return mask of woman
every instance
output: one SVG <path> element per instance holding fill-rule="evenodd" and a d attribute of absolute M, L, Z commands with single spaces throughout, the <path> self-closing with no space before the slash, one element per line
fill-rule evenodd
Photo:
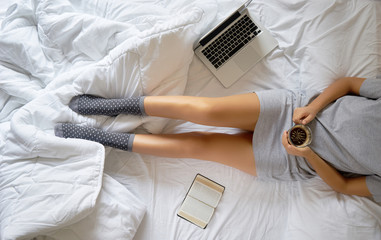
<path fill-rule="evenodd" d="M 178 96 L 153 96 L 125 99 L 105 99 L 87 95 L 78 96 L 72 99 L 69 106 L 75 111 L 82 114 L 103 114 L 112 116 L 123 113 L 179 119 L 205 125 L 239 128 L 246 131 L 240 134 L 196 133 L 149 135 L 105 132 L 101 130 L 67 123 L 57 124 L 55 131 L 57 136 L 79 138 L 96 141 L 108 146 L 115 147 L 134 152 L 172 158 L 193 158 L 218 162 L 241 170 L 255 176 L 287 180 L 307 179 L 317 174 L 336 191 L 345 194 L 363 196 L 372 196 L 376 201 L 381 202 L 381 128 L 380 124 L 381 120 L 381 80 L 349 77 L 338 79 L 320 94 L 313 92 L 295 92 L 287 90 L 274 90 L 217 98 Z M 312 129 L 313 137 L 311 145 L 303 148 L 296 148 L 287 141 L 287 131 L 294 123 L 307 125 Z M 363 97 L 344 96 L 348 94 L 360 95 Z M 356 174 L 356 177 L 348 177 L 347 173 Z"/>

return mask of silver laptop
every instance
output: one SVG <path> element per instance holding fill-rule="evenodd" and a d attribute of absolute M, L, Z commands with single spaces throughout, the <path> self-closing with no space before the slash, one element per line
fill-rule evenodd
<path fill-rule="evenodd" d="M 260 25 L 259 22 L 253 20 L 250 16 L 247 8 L 252 0 L 249 0 L 233 13 L 210 31 L 200 39 L 198 44 L 194 50 L 196 54 L 200 59 L 226 88 L 230 87 L 234 83 L 241 77 L 259 61 L 276 47 L 278 43 L 265 28 Z"/>

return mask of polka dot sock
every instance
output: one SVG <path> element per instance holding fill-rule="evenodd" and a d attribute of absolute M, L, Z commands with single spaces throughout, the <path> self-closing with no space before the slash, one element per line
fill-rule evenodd
<path fill-rule="evenodd" d="M 56 136 L 66 138 L 76 138 L 88 140 L 97 142 L 110 147 L 116 148 L 127 151 L 132 151 L 132 146 L 135 135 L 136 134 L 107 132 L 96 128 L 88 127 L 84 127 L 69 123 L 57 123 L 54 130 Z"/>
<path fill-rule="evenodd" d="M 69 104 L 69 107 L 74 111 L 83 115 L 100 115 L 115 116 L 121 114 L 129 114 L 133 115 L 146 116 L 144 108 L 144 97 L 129 98 L 121 99 L 108 99 L 94 96 L 90 95 L 80 95 L 73 98 Z"/>

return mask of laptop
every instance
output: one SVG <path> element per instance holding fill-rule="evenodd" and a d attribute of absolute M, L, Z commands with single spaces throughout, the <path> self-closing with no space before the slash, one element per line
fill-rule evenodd
<path fill-rule="evenodd" d="M 248 0 L 239 8 L 223 21 L 211 30 L 200 39 L 194 51 L 199 58 L 210 70 L 222 84 L 225 88 L 229 87 L 241 77 L 266 55 L 279 45 L 275 39 L 259 22 L 255 21 L 250 16 L 247 8 L 252 0 Z"/>

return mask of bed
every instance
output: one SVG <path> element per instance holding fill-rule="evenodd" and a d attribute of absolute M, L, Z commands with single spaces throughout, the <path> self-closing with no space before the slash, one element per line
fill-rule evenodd
<path fill-rule="evenodd" d="M 215 163 L 193 159 L 169 159 L 131 153 L 104 147 L 98 143 L 77 139 L 62 139 L 54 136 L 54 125 L 58 122 L 70 122 L 115 131 L 146 133 L 174 133 L 197 131 L 235 132 L 235 129 L 208 127 L 176 120 L 121 115 L 116 117 L 78 115 L 68 108 L 68 103 L 73 96 L 85 93 L 108 97 L 125 97 L 145 95 L 186 95 L 215 97 L 277 88 L 322 90 L 335 79 L 345 76 L 381 77 L 381 0 L 325 0 L 317 1 L 299 0 L 253 1 L 249 7 L 250 13 L 262 23 L 279 42 L 279 46 L 254 67 L 230 88 L 224 88 L 193 53 L 193 48 L 198 39 L 220 20 L 244 2 L 227 0 L 170 0 L 166 1 L 144 0 L 77 1 L 73 0 L 7 1 L 1 0 L 0 61 L 0 239 L 45 239 L 49 240 L 124 239 L 144 240 L 149 239 L 381 239 L 381 205 L 368 198 L 337 194 L 318 177 L 303 181 L 285 182 L 261 180 L 235 169 Z M 213 217 L 205 230 L 179 218 L 176 214 L 197 172 L 225 186 L 225 191 Z"/>

